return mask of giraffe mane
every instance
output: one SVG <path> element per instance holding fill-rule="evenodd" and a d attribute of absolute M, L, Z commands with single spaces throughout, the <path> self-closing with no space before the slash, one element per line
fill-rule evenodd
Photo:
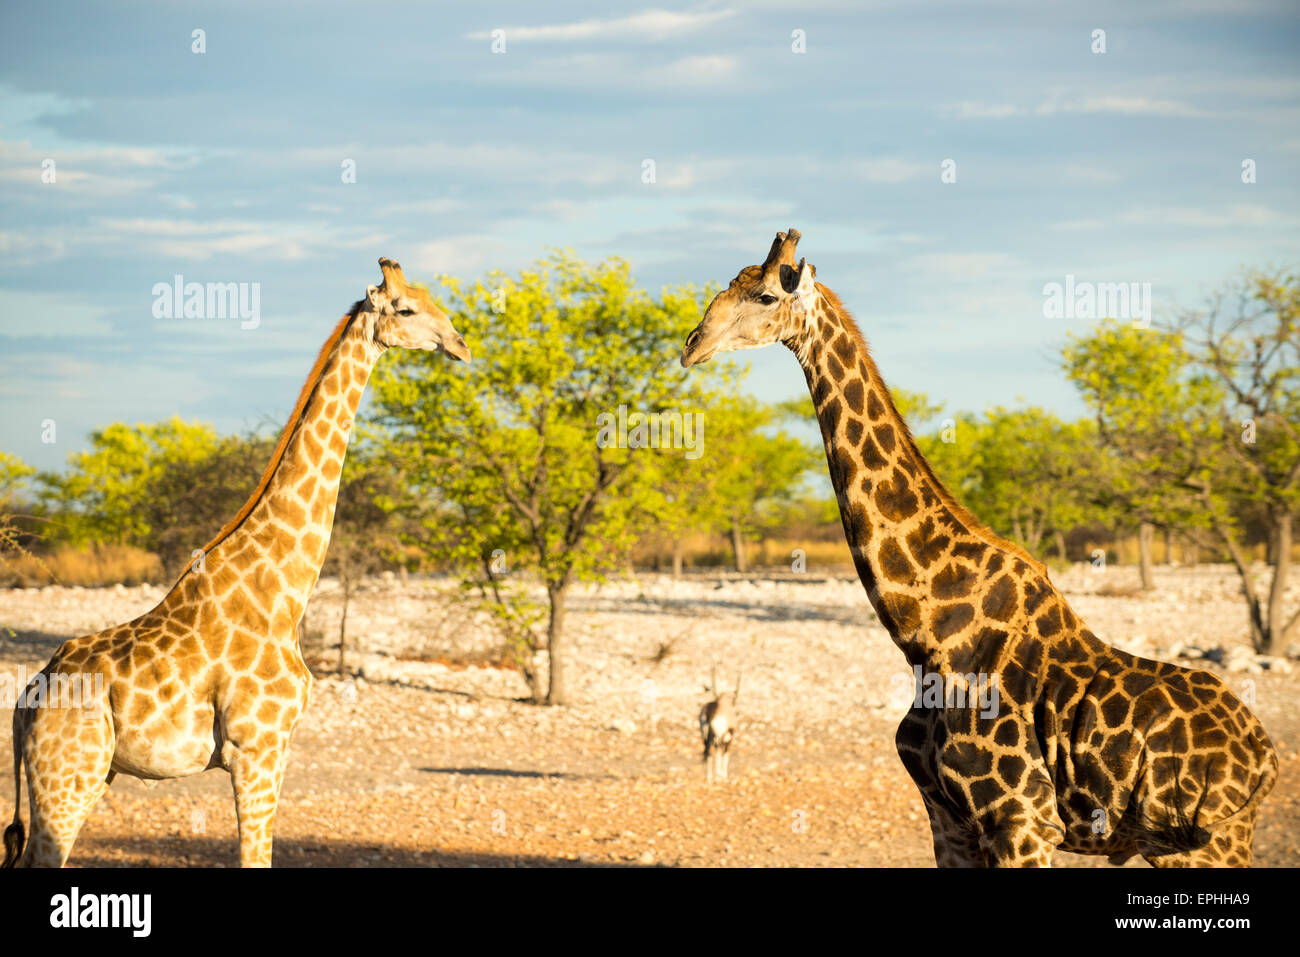
<path fill-rule="evenodd" d="M 323 345 L 301 389 L 293 410 L 281 434 L 268 464 L 255 489 L 236 514 L 200 551 L 205 554 L 215 547 L 236 530 L 251 513 L 260 501 L 283 458 L 290 439 L 318 386 L 328 358 L 362 308 L 364 300 L 355 303 L 339 321 Z M 180 574 L 173 589 L 183 580 L 193 567 L 190 562 Z"/>
<path fill-rule="evenodd" d="M 1021 558 L 1042 575 L 1047 576 L 1047 567 L 1023 547 L 1000 536 L 959 503 L 938 477 L 931 464 L 921 451 L 909 426 L 897 409 L 890 389 L 885 384 L 864 337 L 854 318 L 842 301 L 832 290 L 820 283 L 816 283 L 816 288 L 840 319 L 851 338 L 859 347 L 869 373 L 884 386 L 884 401 L 888 410 L 901 427 L 903 444 L 910 450 L 925 476 L 932 482 L 942 503 L 968 532 L 986 543 Z"/>

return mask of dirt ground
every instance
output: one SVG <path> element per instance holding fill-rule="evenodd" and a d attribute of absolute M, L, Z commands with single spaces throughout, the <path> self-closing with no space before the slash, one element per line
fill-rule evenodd
<path fill-rule="evenodd" d="M 523 703 L 524 685 L 517 673 L 497 668 L 447 666 L 490 642 L 473 621 L 446 614 L 445 581 L 376 579 L 364 588 L 348 614 L 355 678 L 321 677 L 294 742 L 276 826 L 276 866 L 933 866 L 928 827 L 920 800 L 892 748 L 893 734 L 910 689 L 907 669 L 850 573 L 692 576 L 679 581 L 655 574 L 584 590 L 571 600 L 574 706 L 550 709 Z M 1215 670 L 1254 702 L 1282 757 L 1281 778 L 1262 810 L 1255 841 L 1257 865 L 1300 865 L 1300 665 L 1246 654 L 1244 612 L 1233 575 L 1225 568 L 1161 569 L 1153 595 L 1126 594 L 1129 570 L 1080 567 L 1053 577 L 1095 633 L 1124 649 Z M 213 772 L 151 785 L 120 775 L 89 819 L 70 863 L 77 866 L 233 866 L 237 861 L 235 819 L 228 775 Z M 47 589 L 0 592 L 0 675 L 41 667 L 61 640 L 136 616 L 156 603 L 162 588 Z M 727 785 L 705 784 L 695 720 L 713 666 L 726 686 L 743 666 L 740 729 Z M 340 603 L 336 583 L 324 581 L 308 614 L 313 626 L 336 634 Z M 1059 866 L 1107 866 L 1104 860 L 1060 853 Z M 8 728 L 0 736 L 0 769 L 12 766 Z M 10 785 L 0 786 L 0 817 L 12 814 Z"/>

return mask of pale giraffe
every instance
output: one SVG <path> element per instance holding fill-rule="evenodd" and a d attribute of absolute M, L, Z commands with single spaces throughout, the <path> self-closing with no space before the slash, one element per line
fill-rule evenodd
<path fill-rule="evenodd" d="M 745 268 L 715 299 L 684 345 L 683 367 L 705 361 L 718 352 L 782 342 L 795 353 L 806 376 L 821 430 L 848 544 L 871 604 L 923 684 L 967 690 L 934 702 L 920 697 L 899 726 L 896 745 L 930 815 L 936 861 L 942 866 L 1048 866 L 1055 848 L 1107 856 L 1117 864 L 1137 853 L 1155 866 L 1247 866 L 1257 809 L 1278 776 L 1277 752 L 1256 717 L 1215 675 L 1136 657 L 1108 646 L 1087 629 L 1049 579 L 1046 568 L 1022 548 L 995 535 L 958 504 L 938 480 L 905 425 L 852 317 L 806 262 L 793 260 L 799 232 L 778 233 L 764 264 Z M 974 695 L 980 681 L 997 695 L 994 708 Z"/>
<path fill-rule="evenodd" d="M 344 459 L 356 411 L 374 363 L 388 347 L 438 350 L 465 362 L 471 357 L 464 341 L 424 288 L 408 286 L 398 264 L 382 258 L 383 286 L 372 286 L 340 321 L 321 350 L 259 485 L 234 518 L 205 546 L 158 605 L 134 621 L 63 643 L 14 711 L 15 815 L 5 832 L 6 866 L 60 866 L 66 862 L 83 822 L 117 773 L 155 780 L 184 776 L 220 766 L 233 777 L 242 866 L 270 866 L 272 854 L 272 826 L 292 733 L 307 704 L 312 680 L 296 642 L 296 629 L 326 556 Z M 59 675 L 102 676 L 103 694 L 87 708 L 37 697 Z M 22 769 L 26 767 L 32 831 L 25 848 L 20 812 Z"/>

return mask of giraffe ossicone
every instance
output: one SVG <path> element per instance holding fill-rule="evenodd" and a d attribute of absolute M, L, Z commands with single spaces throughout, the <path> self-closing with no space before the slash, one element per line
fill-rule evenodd
<path fill-rule="evenodd" d="M 793 263 L 798 230 L 778 234 L 763 264 L 746 267 L 717 295 L 684 345 L 681 362 L 687 368 L 722 352 L 782 343 L 794 352 L 803 370 L 817 415 L 848 545 L 870 602 L 921 682 L 929 676 L 997 677 L 998 703 L 994 710 L 970 704 L 914 702 L 897 731 L 896 747 L 926 806 L 939 866 L 1047 866 L 1056 848 L 1122 861 L 1138 853 L 1156 867 L 1247 866 L 1257 809 L 1278 777 L 1277 753 L 1259 721 L 1216 675 L 1132 656 L 1106 644 L 1089 631 L 1050 580 L 1046 567 L 1023 548 L 998 536 L 957 503 L 932 470 L 901 417 L 854 320 L 831 289 L 812 281 L 812 266 Z M 817 295 L 810 306 L 802 292 L 805 272 Z"/>
<path fill-rule="evenodd" d="M 148 781 L 185 776 L 219 766 L 231 774 L 237 810 L 241 866 L 271 865 L 272 827 L 292 733 L 308 702 L 312 679 L 297 644 L 296 631 L 326 555 L 351 427 L 374 363 L 388 347 L 442 351 L 453 359 L 470 361 L 468 346 L 424 288 L 408 285 L 397 262 L 379 260 L 383 279 L 339 321 L 322 348 L 257 488 L 232 520 L 190 562 L 160 604 L 133 621 L 63 643 L 40 676 L 101 675 L 107 693 L 91 708 L 25 707 L 25 693 L 14 711 L 15 809 L 13 823 L 4 831 L 5 866 L 61 866 L 67 860 L 84 820 L 118 772 Z M 30 840 L 22 828 L 22 771 L 28 782 Z"/>

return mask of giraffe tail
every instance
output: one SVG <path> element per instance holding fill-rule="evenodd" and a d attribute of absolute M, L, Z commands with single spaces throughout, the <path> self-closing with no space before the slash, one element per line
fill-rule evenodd
<path fill-rule="evenodd" d="M 3 840 L 5 851 L 5 858 L 0 868 L 13 868 L 21 857 L 25 843 L 25 832 L 21 817 L 23 750 L 23 736 L 20 732 L 19 721 L 20 711 L 16 709 L 14 719 L 13 749 L 14 753 L 15 805 L 13 822 L 4 830 Z"/>
<path fill-rule="evenodd" d="M 1207 827 L 1213 829 L 1229 824 L 1254 811 L 1273 788 L 1279 773 L 1279 764 L 1276 752 L 1271 743 L 1263 733 L 1262 729 L 1258 729 L 1256 737 L 1257 742 L 1262 738 L 1263 764 L 1259 779 L 1244 803 L 1240 808 L 1223 819 L 1210 823 Z"/>
<path fill-rule="evenodd" d="M 1241 806 L 1235 811 L 1215 821 L 1199 824 L 1200 811 L 1208 793 L 1209 767 L 1205 773 L 1206 781 L 1200 798 L 1189 816 L 1183 806 L 1181 791 L 1175 778 L 1175 798 L 1171 816 L 1163 827 L 1153 826 L 1146 836 L 1147 842 L 1164 853 L 1198 850 L 1212 842 L 1215 831 L 1253 813 L 1274 785 L 1278 772 L 1276 753 L 1265 737 L 1265 761 L 1258 781 Z"/>

